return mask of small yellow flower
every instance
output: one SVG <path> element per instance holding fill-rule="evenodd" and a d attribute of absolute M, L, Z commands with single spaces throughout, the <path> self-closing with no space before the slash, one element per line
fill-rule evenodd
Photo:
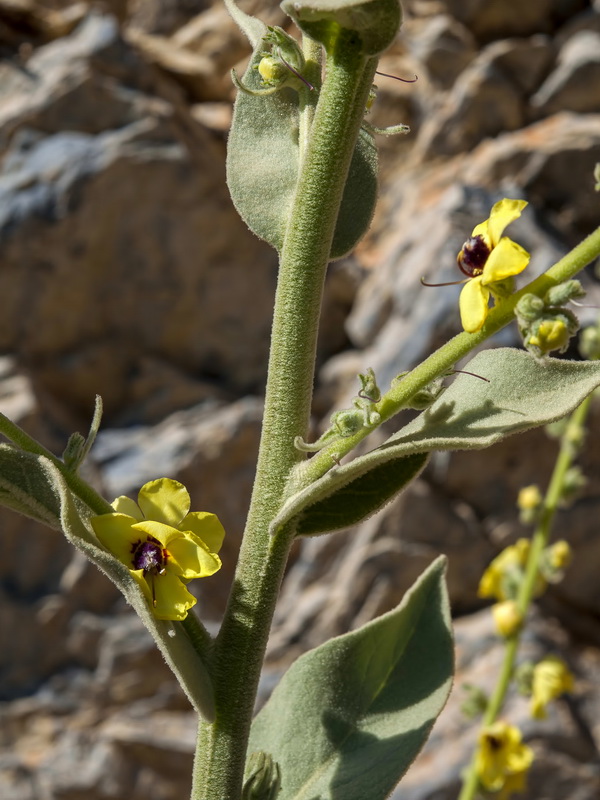
<path fill-rule="evenodd" d="M 497 631 L 501 636 L 508 637 L 512 635 L 520 629 L 524 618 L 518 608 L 517 603 L 513 600 L 507 600 L 492 606 L 492 613 L 495 623 Z"/>
<path fill-rule="evenodd" d="M 485 571 L 479 583 L 478 592 L 479 596 L 483 598 L 491 597 L 501 601 L 508 599 L 505 589 L 507 576 L 512 572 L 523 569 L 526 563 L 529 554 L 530 542 L 527 538 L 521 538 L 513 545 L 507 547 L 493 560 Z"/>
<path fill-rule="evenodd" d="M 541 504 L 543 499 L 539 488 L 536 484 L 521 488 L 518 495 L 517 504 L 519 509 L 528 511 L 537 510 Z"/>
<path fill-rule="evenodd" d="M 558 571 L 564 570 L 570 563 L 572 559 L 572 551 L 568 542 L 564 540 L 560 540 L 548 548 L 548 561 L 550 566 L 554 569 Z"/>
<path fill-rule="evenodd" d="M 92 518 L 91 524 L 100 542 L 127 567 L 139 585 L 158 619 L 183 620 L 197 599 L 187 591 L 185 584 L 191 579 L 210 576 L 221 568 L 221 561 L 217 554 L 224 538 L 223 528 L 216 515 L 204 512 L 189 512 L 190 498 L 186 488 L 179 482 L 165 477 L 145 484 L 139 492 L 138 504 L 123 495 L 111 503 L 116 512 Z"/>
<path fill-rule="evenodd" d="M 574 687 L 574 677 L 563 661 L 557 657 L 549 656 L 534 666 L 533 672 L 531 705 L 530 706 L 531 713 L 534 718 L 546 718 L 546 705 L 564 693 L 572 691 Z"/>
<path fill-rule="evenodd" d="M 464 244 L 457 258 L 459 268 L 469 279 L 461 292 L 459 304 L 462 324 L 465 331 L 473 333 L 482 328 L 489 312 L 489 298 L 494 293 L 495 285 L 522 272 L 529 263 L 530 255 L 520 246 L 507 237 L 502 237 L 502 233 L 508 225 L 519 217 L 527 202 L 522 200 L 503 199 L 494 205 L 488 219 L 474 228 L 471 236 Z"/>
<path fill-rule="evenodd" d="M 508 797 L 511 791 L 518 791 L 524 787 L 526 774 L 533 761 L 533 752 L 530 747 L 522 743 L 519 729 L 502 721 L 498 721 L 483 729 L 479 737 L 479 746 L 476 758 L 476 769 L 479 780 L 483 788 L 492 792 L 503 792 L 503 797 Z"/>
<path fill-rule="evenodd" d="M 561 319 L 547 319 L 540 322 L 535 333 L 529 337 L 527 344 L 538 348 L 544 353 L 548 353 L 554 350 L 564 351 L 570 340 L 571 334 L 565 322 Z"/>

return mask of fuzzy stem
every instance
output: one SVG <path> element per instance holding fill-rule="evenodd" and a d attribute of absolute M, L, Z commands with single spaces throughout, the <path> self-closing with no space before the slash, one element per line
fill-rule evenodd
<path fill-rule="evenodd" d="M 524 620 L 534 597 L 542 552 L 548 544 L 553 521 L 564 491 L 565 479 L 579 448 L 573 446 L 573 441 L 581 441 L 580 433 L 583 429 L 593 396 L 589 395 L 572 414 L 562 437 L 559 451 L 551 478 L 542 507 L 540 520 L 533 535 L 524 577 L 517 598 L 517 605 Z M 498 680 L 483 717 L 482 728 L 493 724 L 502 710 L 507 693 L 512 680 L 522 630 L 518 630 L 512 636 L 507 637 L 503 661 Z M 479 781 L 476 769 L 477 749 L 467 771 L 458 800 L 473 800 L 479 787 Z"/>
<path fill-rule="evenodd" d="M 256 692 L 277 595 L 294 533 L 293 524 L 285 527 L 271 538 L 268 527 L 280 507 L 289 471 L 304 455 L 294 447 L 295 436 L 306 436 L 310 412 L 318 325 L 325 274 L 344 187 L 377 61 L 361 55 L 357 41 L 342 31 L 327 55 L 326 76 L 315 112 L 282 251 L 278 286 L 276 296 L 262 436 L 251 505 L 229 604 L 215 645 L 213 667 L 217 716 L 214 724 L 201 723 L 194 772 L 192 800 L 240 800 L 248 737 Z"/>

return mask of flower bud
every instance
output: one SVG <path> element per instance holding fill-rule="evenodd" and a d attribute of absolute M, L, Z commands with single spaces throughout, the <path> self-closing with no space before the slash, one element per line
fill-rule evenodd
<path fill-rule="evenodd" d="M 546 718 L 546 707 L 549 702 L 566 692 L 572 691 L 574 687 L 574 677 L 563 661 L 555 656 L 548 656 L 533 667 L 532 694 L 530 710 L 533 718 Z"/>
<path fill-rule="evenodd" d="M 543 312 L 545 307 L 544 301 L 536 295 L 528 293 L 523 296 L 518 302 L 515 309 L 515 312 L 519 322 L 531 322 L 539 319 Z"/>
<path fill-rule="evenodd" d="M 517 503 L 520 513 L 519 517 L 522 524 L 531 524 L 535 522 L 542 504 L 543 500 L 541 493 L 537 485 L 530 485 L 521 489 L 518 496 Z"/>
<path fill-rule="evenodd" d="M 525 344 L 528 348 L 531 347 L 539 349 L 544 355 L 556 350 L 563 352 L 567 348 L 570 338 L 569 330 L 563 320 L 559 319 L 544 319 L 535 327 L 535 332 L 531 334 Z"/>
<path fill-rule="evenodd" d="M 587 327 L 582 331 L 580 338 L 579 347 L 582 356 L 587 359 L 594 360 L 600 359 L 600 328 L 597 324 L 593 326 Z"/>
<path fill-rule="evenodd" d="M 270 754 L 261 751 L 250 754 L 248 761 L 247 775 L 242 792 L 242 800 L 275 800 L 281 788 L 281 775 L 279 765 Z"/>
<path fill-rule="evenodd" d="M 492 608 L 492 613 L 496 627 L 497 632 L 502 636 L 509 637 L 516 633 L 520 628 L 523 621 L 523 617 L 515 601 L 508 600 L 503 602 L 495 604 Z"/>
<path fill-rule="evenodd" d="M 562 306 L 572 300 L 584 297 L 586 293 L 581 284 L 578 280 L 570 280 L 551 288 L 547 292 L 544 299 L 547 306 Z"/>

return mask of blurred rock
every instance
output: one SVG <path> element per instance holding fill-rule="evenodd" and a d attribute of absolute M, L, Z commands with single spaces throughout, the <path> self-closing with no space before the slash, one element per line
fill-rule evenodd
<path fill-rule="evenodd" d="M 45 71 L 45 89 L 35 96 L 6 97 L 3 129 L 14 128 L 0 181 L 0 236 L 3 240 L 5 273 L 11 289 L 3 297 L 0 346 L 16 352 L 20 360 L 31 368 L 36 394 L 71 412 L 70 424 L 88 412 L 94 393 L 103 394 L 107 417 L 119 410 L 144 422 L 143 400 L 128 378 L 137 376 L 145 353 L 172 365 L 163 378 L 163 391 L 168 392 L 177 370 L 183 372 L 190 401 L 197 400 L 205 388 L 192 389 L 193 380 L 219 381 L 237 392 L 259 385 L 264 375 L 275 261 L 267 248 L 248 233 L 232 207 L 224 186 L 224 155 L 221 145 L 177 105 L 136 93 L 140 103 L 131 102 L 131 89 L 100 81 L 100 88 L 108 90 L 108 113 L 100 113 L 90 74 L 96 69 L 87 59 L 101 50 L 105 55 L 138 64 L 134 53 L 127 50 L 109 19 L 93 15 L 58 52 L 40 49 L 38 63 L 57 66 Z M 41 115 L 58 120 L 57 100 L 74 102 L 72 83 L 64 78 L 73 71 L 82 77 L 76 82 L 93 107 L 74 103 L 83 120 L 64 118 L 60 124 L 86 131 L 42 135 L 40 129 L 48 128 Z M 205 214 L 204 201 L 209 196 L 220 217 Z M 99 123 L 110 130 L 93 136 L 91 129 Z M 37 288 L 33 297 L 28 291 L 33 279 Z M 143 296 L 144 313 L 140 314 L 139 296 Z M 230 248 L 234 240 L 240 247 L 236 253 Z M 251 292 L 253 304 L 242 301 Z M 56 421 L 68 427 L 69 418 Z M 248 350 L 240 343 L 253 342 Z"/>
<path fill-rule="evenodd" d="M 221 4 L 202 0 L 106 0 L 104 13 L 72 0 L 0 0 L 0 241 L 3 279 L 0 306 L 0 409 L 58 453 L 74 428 L 86 431 L 97 391 L 105 397 L 106 417 L 85 474 L 106 496 L 135 495 L 144 482 L 165 474 L 188 485 L 194 508 L 216 512 L 226 528 L 222 570 L 210 579 L 190 583 L 201 619 L 215 632 L 231 585 L 255 468 L 276 270 L 276 255 L 247 231 L 231 206 L 225 186 L 224 141 L 231 117 L 231 66 L 242 70 L 250 47 Z M 500 197 L 524 197 L 531 205 L 507 233 L 533 253 L 528 277 L 539 274 L 598 224 L 600 196 L 593 191 L 592 167 L 600 160 L 598 70 L 599 0 L 535 0 L 516 9 L 504 0 L 406 0 L 404 29 L 380 64 L 380 72 L 418 81 L 414 84 L 377 76 L 378 97 L 369 120 L 378 125 L 410 123 L 412 134 L 379 140 L 384 192 L 369 234 L 351 257 L 331 265 L 326 282 L 313 422 L 316 436 L 335 408 L 347 406 L 357 390 L 356 374 L 372 366 L 382 387 L 460 330 L 457 287 L 424 288 L 421 276 L 435 283 L 458 279 L 455 253 Z M 2 510 L 0 601 L 0 795 L 3 800 L 178 800 L 187 795 L 195 738 L 195 715 L 143 629 L 112 584 L 57 534 Z M 441 551 L 449 555 L 448 583 L 457 621 L 459 674 L 454 694 L 425 752 L 397 793 L 410 800 L 456 798 L 459 772 L 469 758 L 475 730 L 458 712 L 463 679 L 490 688 L 502 654 L 476 592 L 480 574 L 493 555 L 526 531 L 516 522 L 515 497 L 522 484 L 547 481 L 557 445 L 537 430 L 481 452 L 436 454 L 417 482 L 376 516 L 351 531 L 296 542 L 284 582 L 258 702 L 264 700 L 293 656 L 394 606 L 418 574 Z M 599 490 L 596 409 L 582 463 L 591 481 L 571 509 L 560 512 L 554 533 L 572 540 L 575 558 L 565 580 L 541 600 L 522 652 L 539 656 L 551 647 L 563 654 L 577 673 L 577 695 L 556 705 L 545 723 L 528 721 L 525 700 L 511 700 L 506 713 L 522 726 L 537 755 L 526 800 L 595 800 L 599 795 L 597 522 Z M 243 5 L 271 24 L 286 24 L 279 6 L 253 0 Z M 509 327 L 490 344 L 519 346 L 514 328 Z M 594 278 L 586 277 L 590 305 L 600 303 Z M 394 429 L 390 423 L 369 442 L 373 447 Z M 581 318 L 590 322 L 597 311 L 579 308 Z"/>
<path fill-rule="evenodd" d="M 515 7 L 501 0 L 443 0 L 449 12 L 470 29 L 478 39 L 485 42 L 495 38 L 514 36 L 526 36 L 539 32 L 548 32 L 552 30 L 552 26 L 585 6 L 585 0 L 532 0 L 518 9 L 518 13 L 515 13 Z"/>
<path fill-rule="evenodd" d="M 559 54 L 556 68 L 548 77 L 531 99 L 532 106 L 543 116 L 565 110 L 581 113 L 590 112 L 597 112 L 600 107 L 600 32 L 584 30 L 570 37 L 563 46 Z"/>
<path fill-rule="evenodd" d="M 476 43 L 470 32 L 453 18 L 444 13 L 407 22 L 403 27 L 403 33 L 415 58 L 424 65 L 431 80 L 445 89 L 451 87 L 458 75 L 465 69 L 476 54 Z"/>

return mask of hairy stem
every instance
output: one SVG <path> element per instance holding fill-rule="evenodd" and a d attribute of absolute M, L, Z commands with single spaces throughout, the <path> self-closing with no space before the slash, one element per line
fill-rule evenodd
<path fill-rule="evenodd" d="M 194 800 L 240 800 L 247 744 L 257 686 L 278 591 L 295 530 L 293 525 L 285 526 L 276 537 L 269 536 L 269 526 L 280 507 L 289 471 L 304 455 L 294 448 L 295 436 L 306 436 L 311 404 L 317 334 L 324 279 L 344 187 L 377 61 L 361 55 L 357 41 L 342 31 L 327 53 L 326 75 L 315 112 L 282 251 L 275 306 L 263 426 L 255 485 L 229 605 L 215 646 L 213 668 L 217 714 L 215 724 L 200 724 L 192 796 Z"/>

